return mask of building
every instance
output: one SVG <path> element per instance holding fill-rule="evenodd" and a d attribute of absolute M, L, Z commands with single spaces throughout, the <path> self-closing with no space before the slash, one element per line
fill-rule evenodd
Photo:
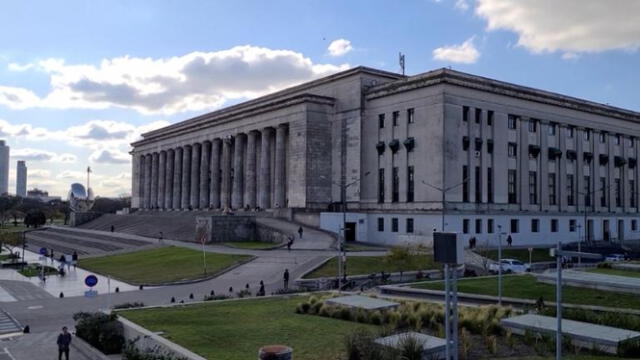
<path fill-rule="evenodd" d="M 22 197 L 27 197 L 27 168 L 24 160 L 17 161 L 16 191 L 16 195 Z"/>
<path fill-rule="evenodd" d="M 38 200 L 42 202 L 58 201 L 62 201 L 60 196 L 49 196 L 49 192 L 35 188 L 34 189 L 27 191 L 27 198 Z"/>
<path fill-rule="evenodd" d="M 10 147 L 6 145 L 5 140 L 0 140 L 0 194 L 7 194 L 8 190 L 10 165 L 9 161 L 10 155 Z"/>
<path fill-rule="evenodd" d="M 617 241 L 638 239 L 638 149 L 640 145 L 640 113 L 553 93 L 445 69 L 441 69 L 409 77 L 364 67 L 359 67 L 187 120 L 146 134 L 133 144 L 133 175 L 132 204 L 133 208 L 170 210 L 240 208 L 267 209 L 273 214 L 338 232 L 342 226 L 341 201 L 347 199 L 346 239 L 388 244 L 429 241 L 433 229 L 461 232 L 466 239 L 475 237 L 479 244 L 497 242 L 499 232 L 511 235 L 515 245 L 578 241 L 582 238 Z"/>

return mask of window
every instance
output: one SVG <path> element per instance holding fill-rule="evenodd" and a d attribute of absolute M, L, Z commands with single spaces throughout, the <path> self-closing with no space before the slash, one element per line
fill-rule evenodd
<path fill-rule="evenodd" d="M 463 202 L 469 202 L 469 183 L 468 179 L 469 175 L 468 166 L 464 165 L 463 167 L 462 176 L 463 186 L 462 184 L 463 190 Z"/>
<path fill-rule="evenodd" d="M 379 128 L 381 129 L 385 127 L 385 114 L 379 114 L 378 116 Z"/>
<path fill-rule="evenodd" d="M 531 232 L 535 233 L 539 232 L 539 219 L 531 219 Z"/>
<path fill-rule="evenodd" d="M 481 120 L 481 115 L 482 111 L 483 110 L 475 108 L 475 122 L 476 124 L 480 124 Z"/>
<path fill-rule="evenodd" d="M 379 169 L 378 182 L 378 200 L 379 204 L 384 202 L 385 194 L 385 173 L 384 169 Z"/>
<path fill-rule="evenodd" d="M 553 122 L 550 122 L 548 126 L 548 135 L 555 135 L 556 133 L 556 128 L 557 124 Z"/>
<path fill-rule="evenodd" d="M 508 143 L 508 156 L 514 158 L 517 156 L 517 144 L 515 143 Z"/>
<path fill-rule="evenodd" d="M 620 207 L 622 206 L 621 193 L 621 179 L 617 178 L 615 180 L 615 201 L 616 207 Z"/>
<path fill-rule="evenodd" d="M 407 109 L 407 121 L 409 124 L 414 123 L 415 119 L 414 118 L 414 112 L 415 114 L 414 108 L 411 108 Z"/>
<path fill-rule="evenodd" d="M 571 219 L 569 222 L 569 231 L 571 232 L 575 232 L 577 227 L 577 223 L 575 219 Z"/>
<path fill-rule="evenodd" d="M 392 218 L 391 225 L 391 231 L 394 232 L 398 232 L 398 218 Z"/>
<path fill-rule="evenodd" d="M 630 207 L 635 208 L 636 206 L 635 184 L 635 181 L 633 180 L 629 180 L 629 189 L 630 203 Z"/>
<path fill-rule="evenodd" d="M 494 220 L 492 219 L 487 219 L 487 233 L 491 234 L 494 233 Z"/>
<path fill-rule="evenodd" d="M 629 137 L 628 139 L 628 143 L 629 147 L 633 148 L 634 146 L 634 144 L 635 142 L 633 137 Z"/>
<path fill-rule="evenodd" d="M 462 143 L 463 147 L 463 151 L 467 151 L 469 148 L 469 144 L 470 142 L 467 136 L 464 136 L 463 139 Z"/>
<path fill-rule="evenodd" d="M 414 219 L 412 218 L 407 218 L 406 221 L 406 232 L 409 233 L 413 233 L 414 231 Z"/>
<path fill-rule="evenodd" d="M 568 135 L 567 135 L 569 138 L 573 138 L 574 136 L 575 128 L 573 126 L 569 126 L 567 129 L 567 131 Z"/>
<path fill-rule="evenodd" d="M 510 222 L 510 232 L 513 233 L 518 233 L 519 231 L 519 223 L 518 219 L 511 219 Z"/>
<path fill-rule="evenodd" d="M 557 201 L 556 182 L 556 174 L 554 173 L 549 173 L 548 176 L 548 185 L 549 201 L 549 205 L 557 205 Z"/>
<path fill-rule="evenodd" d="M 493 175 L 492 168 L 488 166 L 487 171 L 487 202 L 489 203 L 493 203 Z"/>
<path fill-rule="evenodd" d="M 600 143 L 604 143 L 606 142 L 606 138 L 607 132 L 605 132 L 603 131 L 599 133 L 599 139 Z"/>
<path fill-rule="evenodd" d="M 605 207 L 607 206 L 606 185 L 606 178 L 604 177 L 600 177 L 600 194 L 601 192 L 600 199 L 600 205 L 601 207 Z"/>
<path fill-rule="evenodd" d="M 377 224 L 378 232 L 384 232 L 384 218 L 380 217 L 378 218 L 377 219 Z"/>
<path fill-rule="evenodd" d="M 398 126 L 399 112 L 400 111 L 394 111 L 392 114 L 392 125 L 394 126 Z"/>
<path fill-rule="evenodd" d="M 535 119 L 530 119 L 529 122 L 529 132 L 536 132 L 537 130 L 537 120 Z"/>
<path fill-rule="evenodd" d="M 637 231 L 637 220 L 633 219 L 635 220 L 631 220 L 631 230 L 633 231 Z"/>
<path fill-rule="evenodd" d="M 529 171 L 529 203 L 532 204 L 537 204 L 537 172 L 533 171 Z"/>
<path fill-rule="evenodd" d="M 469 111 L 469 107 L 465 106 L 463 108 L 463 121 L 466 122 L 468 121 Z"/>
<path fill-rule="evenodd" d="M 583 132 L 583 138 L 585 141 L 589 141 L 590 139 L 591 132 L 590 129 L 585 129 Z"/>
<path fill-rule="evenodd" d="M 519 118 L 518 116 L 509 114 L 508 117 L 508 128 L 514 130 L 517 128 L 517 121 Z"/>
<path fill-rule="evenodd" d="M 575 190 L 574 179 L 574 175 L 572 174 L 567 174 L 567 205 L 571 206 L 575 205 L 575 199 L 574 194 Z"/>
<path fill-rule="evenodd" d="M 464 234 L 468 234 L 469 232 L 469 219 L 463 219 L 463 232 Z"/>
<path fill-rule="evenodd" d="M 398 202 L 399 200 L 399 176 L 398 167 L 393 167 L 392 172 L 392 202 Z"/>
<path fill-rule="evenodd" d="M 477 234 L 481 234 L 482 232 L 482 220 L 480 219 L 476 219 L 475 222 L 475 233 Z"/>
<path fill-rule="evenodd" d="M 558 232 L 558 220 L 556 219 L 551 219 L 550 227 L 551 232 Z"/>
<path fill-rule="evenodd" d="M 487 114 L 487 124 L 488 126 L 492 126 L 493 125 L 494 111 L 488 111 Z"/>
<path fill-rule="evenodd" d="M 590 183 L 591 185 L 590 176 L 586 175 L 583 177 L 584 181 L 584 205 L 587 206 L 591 206 L 591 192 L 590 190 L 591 188 Z"/>
<path fill-rule="evenodd" d="M 615 137 L 615 143 L 616 145 L 620 145 L 621 143 L 621 136 L 620 134 L 616 134 Z"/>
<path fill-rule="evenodd" d="M 482 198 L 481 177 L 481 169 L 478 165 L 475 168 L 475 201 L 476 203 L 480 203 L 482 202 Z"/>
<path fill-rule="evenodd" d="M 514 169 L 509 169 L 508 172 L 508 203 L 513 204 L 517 203 L 516 180 L 516 170 Z"/>
<path fill-rule="evenodd" d="M 407 173 L 407 202 L 413 202 L 414 200 L 414 166 L 408 166 Z"/>

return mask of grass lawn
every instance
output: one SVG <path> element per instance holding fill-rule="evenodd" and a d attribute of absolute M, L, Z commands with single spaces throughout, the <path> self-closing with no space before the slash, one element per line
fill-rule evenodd
<path fill-rule="evenodd" d="M 400 270 L 397 264 L 385 261 L 386 256 L 351 256 L 347 258 L 347 275 L 356 275 L 378 273 L 382 271 L 388 272 L 396 272 Z M 334 257 L 313 272 L 306 276 L 306 278 L 337 277 L 337 258 Z M 415 261 L 421 265 L 419 266 L 408 267 L 401 270 L 405 271 L 435 269 L 440 267 L 433 262 L 433 255 L 429 254 L 419 255 L 420 261 Z"/>
<path fill-rule="evenodd" d="M 110 275 L 120 280 L 133 284 L 156 284 L 186 280 L 198 279 L 203 277 L 203 252 L 186 248 L 170 246 L 148 250 L 143 250 L 124 254 L 84 259 L 80 259 L 79 266 L 84 269 L 105 275 Z M 247 260 L 251 256 L 241 255 L 233 255 L 212 253 L 208 252 L 206 256 L 208 274 L 212 274 L 220 271 L 241 261 Z"/>
<path fill-rule="evenodd" d="M 39 264 L 29 264 L 29 265 L 18 271 L 21 275 L 28 277 L 32 277 L 39 276 L 42 274 L 42 266 Z M 60 273 L 59 272 L 56 268 L 48 266 L 45 266 L 44 271 L 45 269 L 45 275 L 57 275 Z"/>
<path fill-rule="evenodd" d="M 633 277 L 640 278 L 640 272 L 617 269 L 599 268 L 594 268 L 586 270 L 589 272 L 610 275 L 622 276 L 629 277 Z"/>
<path fill-rule="evenodd" d="M 593 305 L 611 307 L 640 309 L 640 296 L 636 295 L 597 290 L 568 286 L 563 286 L 563 302 L 572 304 Z M 503 278 L 503 296 L 508 297 L 537 300 L 541 295 L 546 302 L 555 301 L 555 286 L 538 282 L 532 275 L 505 275 Z M 465 293 L 479 294 L 497 296 L 497 277 L 487 277 L 485 278 L 477 278 L 463 279 L 458 281 L 458 291 Z M 440 281 L 434 281 L 412 285 L 413 288 L 417 288 L 435 290 L 444 290 L 444 283 Z"/>
<path fill-rule="evenodd" d="M 515 259 L 519 260 L 525 263 L 529 263 L 529 253 L 528 249 L 524 249 L 502 248 L 502 258 L 506 258 Z M 532 250 L 532 262 L 548 262 L 554 260 L 549 255 L 549 248 L 537 248 Z M 481 251 L 477 250 L 475 252 L 481 255 L 489 258 L 493 260 L 498 260 L 498 250 Z"/>
<path fill-rule="evenodd" d="M 345 246 L 346 251 L 385 251 L 388 249 L 387 248 L 379 246 L 373 246 L 365 244 L 354 242 L 347 242 L 346 241 Z"/>
<path fill-rule="evenodd" d="M 181 307 L 123 311 L 118 313 L 124 317 L 139 324 L 152 331 L 164 331 L 163 336 L 191 350 L 208 359 L 225 360 L 238 360 L 255 359 L 259 348 L 266 345 L 285 344 L 294 348 L 295 360 L 339 359 L 344 351 L 344 336 L 355 328 L 371 326 L 340 320 L 294 313 L 296 305 L 305 301 L 306 297 L 294 297 L 289 299 L 277 298 L 257 299 L 238 301 L 215 302 Z"/>
<path fill-rule="evenodd" d="M 237 242 L 225 242 L 224 245 L 235 248 L 246 249 L 260 250 L 271 249 L 280 245 L 281 244 L 266 242 L 250 241 L 244 242 L 241 241 Z"/>

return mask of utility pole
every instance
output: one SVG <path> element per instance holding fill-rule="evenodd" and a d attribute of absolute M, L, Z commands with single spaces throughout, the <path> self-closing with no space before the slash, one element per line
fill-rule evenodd
<path fill-rule="evenodd" d="M 498 236 L 498 305 L 502 306 L 502 262 L 501 264 L 502 256 L 502 247 L 501 243 L 502 231 L 502 226 L 498 224 L 498 231 L 499 229 Z"/>

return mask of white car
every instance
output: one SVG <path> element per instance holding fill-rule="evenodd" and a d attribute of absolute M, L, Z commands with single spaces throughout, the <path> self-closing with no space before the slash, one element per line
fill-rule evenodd
<path fill-rule="evenodd" d="M 502 273 L 521 273 L 528 272 L 530 269 L 529 265 L 515 259 L 502 259 L 501 262 Z M 499 269 L 498 267 L 498 263 L 491 263 L 489 266 L 489 271 L 493 273 L 498 273 Z"/>
<path fill-rule="evenodd" d="M 625 258 L 624 254 L 610 254 L 605 257 L 605 261 L 612 262 L 620 262 L 625 260 Z"/>

